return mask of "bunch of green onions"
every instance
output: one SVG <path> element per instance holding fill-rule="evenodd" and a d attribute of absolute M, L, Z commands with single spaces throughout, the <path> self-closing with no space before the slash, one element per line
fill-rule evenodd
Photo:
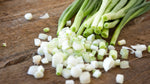
<path fill-rule="evenodd" d="M 65 10 L 62 14 L 59 19 L 58 25 L 57 36 L 61 30 L 65 27 L 66 22 L 72 18 L 74 15 L 75 17 L 75 18 L 73 23 L 71 27 L 70 27 L 72 31 L 77 33 L 77 35 L 82 35 L 85 37 L 87 37 L 92 34 L 98 35 L 104 38 L 108 38 L 109 36 L 109 29 L 115 28 L 116 26 L 116 29 L 112 37 L 110 44 L 115 45 L 116 42 L 122 28 L 131 20 L 136 17 L 137 17 L 150 10 L 150 1 L 142 0 L 75 0 L 69 7 L 65 9 Z"/>

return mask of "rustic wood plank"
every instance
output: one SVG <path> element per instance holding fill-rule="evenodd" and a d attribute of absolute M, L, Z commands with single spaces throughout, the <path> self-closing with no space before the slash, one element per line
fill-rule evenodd
<path fill-rule="evenodd" d="M 33 83 L 40 84 L 64 84 L 66 80 L 62 77 L 60 77 L 55 75 L 55 69 L 51 67 L 51 63 L 44 65 L 46 69 L 44 78 L 38 80 L 33 78 L 33 77 L 26 74 L 27 71 L 29 66 L 33 65 L 31 56 L 36 53 L 36 49 L 38 48 L 33 45 L 33 39 L 37 37 L 39 33 L 41 33 L 43 28 L 46 27 L 50 27 L 51 29 L 50 33 L 47 34 L 54 36 L 52 37 L 56 37 L 57 23 L 58 19 L 60 15 L 63 11 L 73 0 L 19 0 L 0 0 L 0 44 L 4 42 L 6 42 L 8 46 L 5 49 L 4 47 L 0 47 L 0 84 L 35 84 Z M 121 73 L 125 75 L 125 83 L 123 84 L 149 84 L 150 82 L 150 54 L 145 51 L 144 53 L 144 57 L 140 59 L 136 59 L 134 55 L 130 55 L 130 66 L 132 66 L 128 69 L 122 70 L 118 67 L 113 69 L 106 73 L 104 72 L 100 78 L 96 79 L 92 78 L 91 83 L 92 84 L 115 84 L 115 77 L 117 73 Z M 127 41 L 127 46 L 133 45 L 138 43 L 143 44 L 149 45 L 150 43 L 150 23 L 150 12 L 147 13 L 129 22 L 126 27 L 125 26 L 119 37 L 119 41 L 121 39 L 126 39 Z M 26 13 L 29 12 L 33 13 L 34 20 L 30 21 L 26 21 L 24 18 L 24 14 Z M 49 19 L 43 20 L 39 19 L 39 16 L 44 14 L 45 13 L 49 13 L 50 17 Z M 74 79 L 76 84 L 80 84 L 78 79 Z M 119 49 L 120 51 L 121 46 L 116 46 L 118 51 Z M 112 35 L 112 30 L 110 35 Z M 108 42 L 110 39 L 109 37 Z"/>

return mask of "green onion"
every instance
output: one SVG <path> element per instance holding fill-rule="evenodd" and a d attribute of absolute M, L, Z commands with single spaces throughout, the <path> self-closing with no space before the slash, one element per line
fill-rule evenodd
<path fill-rule="evenodd" d="M 114 6 L 118 3 L 119 0 L 112 0 L 111 2 L 106 9 L 104 13 L 104 14 L 110 12 Z M 98 30 L 96 31 L 95 29 L 95 32 L 97 32 L 97 34 L 100 34 L 102 29 L 103 29 L 104 23 L 105 22 L 103 18 L 103 15 L 102 18 L 101 18 L 99 23 L 98 26 Z"/>
<path fill-rule="evenodd" d="M 130 68 L 129 63 L 129 61 L 121 61 L 120 64 L 120 68 L 123 69 Z"/>
<path fill-rule="evenodd" d="M 86 27 L 85 28 L 85 24 L 84 26 L 86 19 L 87 21 L 87 17 L 80 27 L 77 33 L 77 35 L 81 35 Z"/>
<path fill-rule="evenodd" d="M 113 8 L 112 12 L 116 12 L 120 10 L 121 8 L 125 6 L 128 1 L 129 0 L 120 0 L 118 4 Z"/>
<path fill-rule="evenodd" d="M 83 53 L 83 58 L 85 62 L 90 62 L 90 57 L 88 52 L 84 52 L 86 53 Z"/>
<path fill-rule="evenodd" d="M 116 59 L 115 62 L 115 66 L 121 65 L 120 64 L 120 59 Z"/>
<path fill-rule="evenodd" d="M 87 29 L 83 32 L 83 36 L 86 37 L 87 37 L 92 34 L 94 33 L 94 32 L 93 28 L 89 28 Z"/>
<path fill-rule="evenodd" d="M 78 11 L 80 8 L 80 7 L 82 4 L 84 0 L 75 0 L 69 7 L 65 9 L 65 10 L 60 17 L 58 23 L 57 35 L 59 35 L 59 33 L 65 25 L 67 21 L 71 19 Z"/>
<path fill-rule="evenodd" d="M 121 58 L 124 59 L 128 59 L 129 51 L 129 50 L 122 48 L 120 52 Z"/>
<path fill-rule="evenodd" d="M 110 56 L 114 59 L 117 59 L 117 51 L 115 50 L 110 50 L 109 55 Z"/>
<path fill-rule="evenodd" d="M 107 13 L 111 11 L 112 11 L 112 10 L 114 7 L 115 6 L 120 3 L 117 3 L 120 1 L 118 0 L 112 0 L 108 7 L 107 7 L 105 12 L 103 13 Z M 125 1 L 127 0 L 122 0 Z"/>
<path fill-rule="evenodd" d="M 89 52 L 85 52 L 84 54 L 83 52 L 83 58 L 85 62 L 89 62 L 97 60 L 96 59 L 94 54 L 93 56 L 93 54 Z"/>
<path fill-rule="evenodd" d="M 126 40 L 122 39 L 123 40 L 118 41 L 118 45 L 125 45 L 126 44 Z"/>
<path fill-rule="evenodd" d="M 91 25 L 93 21 L 97 14 L 97 13 L 99 10 L 101 6 L 102 2 L 102 0 L 97 1 L 99 2 L 98 5 L 93 12 L 91 17 L 87 19 L 89 20 L 85 21 L 85 27 L 87 28 L 91 28 Z"/>
<path fill-rule="evenodd" d="M 80 27 L 77 33 L 77 35 L 81 35 L 83 32 L 85 28 L 90 28 L 91 25 L 95 16 L 96 16 L 96 13 L 99 9 L 101 5 L 102 0 L 99 0 L 97 4 L 95 4 L 95 7 L 94 7 L 92 12 L 88 15 Z M 88 35 L 89 35 L 89 34 L 88 33 Z"/>
<path fill-rule="evenodd" d="M 150 45 L 148 45 L 148 51 L 150 54 Z"/>
<path fill-rule="evenodd" d="M 91 27 L 94 28 L 94 32 L 97 34 L 100 34 L 100 30 L 102 30 L 97 27 L 99 22 L 101 18 L 101 17 L 105 11 L 108 5 L 111 1 L 112 0 L 103 0 L 102 3 L 102 4 L 99 10 L 96 14 L 96 15 L 92 24 Z"/>
<path fill-rule="evenodd" d="M 113 28 L 121 21 L 118 19 L 116 20 L 115 20 L 111 22 L 105 22 L 104 24 L 104 28 L 109 28 L 107 29 L 112 28 Z"/>
<path fill-rule="evenodd" d="M 101 36 L 104 38 L 108 38 L 109 34 L 109 29 L 104 28 L 101 33 Z"/>
<path fill-rule="evenodd" d="M 106 49 L 99 49 L 98 52 L 97 59 L 99 60 L 103 60 L 104 56 L 105 54 L 106 56 Z"/>
<path fill-rule="evenodd" d="M 100 34 L 102 29 L 103 29 L 104 24 L 104 20 L 102 19 L 101 19 L 96 29 L 95 28 L 95 33 L 98 34 Z"/>
<path fill-rule="evenodd" d="M 84 46 L 86 49 L 90 49 L 91 45 L 91 42 L 90 41 L 86 41 L 84 45 Z"/>
<path fill-rule="evenodd" d="M 50 31 L 50 28 L 47 27 L 42 30 L 47 33 L 48 32 Z"/>
<path fill-rule="evenodd" d="M 139 16 L 144 13 L 150 10 L 150 1 L 146 2 L 134 8 L 132 8 L 130 9 L 122 20 L 121 22 L 116 29 L 111 40 L 110 44 L 115 45 L 116 42 L 121 30 L 126 24 L 128 22 L 134 18 Z"/>
<path fill-rule="evenodd" d="M 2 47 L 6 47 L 8 45 L 6 43 L 2 43 Z"/>
<path fill-rule="evenodd" d="M 92 34 L 91 35 L 87 37 L 87 40 L 92 42 L 93 41 L 95 40 L 95 36 L 96 35 Z"/>
<path fill-rule="evenodd" d="M 57 64 L 56 71 L 56 75 L 60 76 L 62 73 L 63 68 L 63 64 Z"/>
<path fill-rule="evenodd" d="M 96 3 L 98 3 L 98 0 L 93 0 L 95 1 L 91 0 L 85 0 L 80 9 L 75 18 L 74 22 L 71 27 L 71 29 L 73 32 L 77 32 L 80 26 L 82 21 L 84 18 L 85 17 L 92 11 L 95 6 Z"/>
<path fill-rule="evenodd" d="M 115 27 L 117 25 L 117 23 L 119 23 L 119 21 L 118 20 L 116 20 L 114 22 L 112 22 L 110 24 L 104 24 L 105 21 L 105 15 L 102 16 L 102 19 L 100 21 L 98 25 L 97 33 L 99 34 L 101 33 L 101 36 L 105 38 L 108 38 L 109 35 L 109 30 L 107 29 L 102 30 L 105 25 L 107 27 L 109 25 L 112 28 Z M 108 13 L 108 14 L 113 14 L 114 12 L 116 12 L 119 10 L 126 4 L 127 0 L 122 0 L 118 3 L 118 0 L 112 0 L 112 2 L 110 4 L 107 8 L 105 12 L 105 13 Z M 112 8 L 114 9 L 112 10 Z M 110 13 L 108 13 L 109 11 Z M 103 31 L 101 32 L 101 30 Z M 96 30 L 95 33 L 96 33 Z M 117 3 L 118 3 L 118 4 Z M 117 4 L 117 5 L 116 4 Z M 116 6 L 115 5 L 116 5 Z M 115 7 L 114 6 L 115 6 Z M 114 7 L 114 8 L 113 7 Z M 110 11 L 111 11 L 111 12 Z M 107 14 L 106 15 L 107 15 Z"/>
<path fill-rule="evenodd" d="M 130 0 L 128 4 L 123 8 L 121 9 L 117 12 L 111 12 L 107 14 L 104 15 L 103 18 L 105 21 L 118 19 L 124 17 L 128 11 L 133 5 L 134 7 L 134 3 L 135 4 L 137 0 Z"/>
<path fill-rule="evenodd" d="M 96 55 L 96 51 L 93 50 L 92 53 L 93 57 L 94 56 Z"/>
<path fill-rule="evenodd" d="M 99 43 L 99 48 L 102 49 L 106 49 L 107 48 L 106 43 L 107 42 L 103 41 Z"/>
<path fill-rule="evenodd" d="M 91 29 L 93 32 L 93 28 L 91 28 L 91 25 L 95 17 L 97 12 L 99 9 L 101 5 L 102 0 L 100 0 L 99 2 L 98 0 L 97 6 L 96 4 L 94 9 L 93 9 L 92 13 L 89 14 L 84 21 L 80 27 L 77 33 L 77 35 L 81 35 L 85 28 L 87 28 L 84 33 L 83 36 L 87 37 L 89 35 L 93 33 L 92 31 L 91 33 Z"/>

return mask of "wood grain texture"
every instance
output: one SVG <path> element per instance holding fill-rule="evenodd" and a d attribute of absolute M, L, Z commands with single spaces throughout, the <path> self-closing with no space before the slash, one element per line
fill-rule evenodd
<path fill-rule="evenodd" d="M 51 31 L 47 34 L 51 35 L 56 38 L 57 24 L 59 17 L 63 11 L 73 0 L 19 0 L 0 0 L 0 45 L 4 42 L 8 43 L 6 48 L 2 47 L 0 47 L 0 84 L 63 84 L 65 83 L 65 79 L 63 77 L 55 75 L 55 69 L 51 67 L 51 63 L 44 65 L 46 69 L 44 78 L 38 80 L 33 78 L 33 77 L 26 74 L 27 71 L 29 66 L 33 65 L 31 57 L 36 54 L 37 47 L 34 46 L 33 41 L 34 38 L 37 38 L 39 33 L 44 32 L 41 30 L 45 27 L 50 27 Z M 129 59 L 130 63 L 130 68 L 128 69 L 122 70 L 118 67 L 111 70 L 106 73 L 104 72 L 100 78 L 98 79 L 92 78 L 91 80 L 91 84 L 115 84 L 115 78 L 116 74 L 121 73 L 125 75 L 125 80 L 124 84 L 150 84 L 150 54 L 146 51 L 143 53 L 144 57 L 140 59 L 137 58 L 136 59 L 134 55 L 130 55 Z M 150 12 L 147 13 L 129 22 L 123 29 L 119 37 L 119 40 L 124 39 L 126 39 L 127 43 L 127 46 L 138 44 L 144 44 L 149 45 L 150 43 Z M 29 12 L 33 13 L 32 14 L 34 19 L 30 21 L 26 21 L 24 18 L 24 14 Z M 39 19 L 39 16 L 43 15 L 45 13 L 49 13 L 50 17 L 49 19 L 43 20 Z M 79 80 L 71 78 L 71 79 L 75 80 L 75 84 L 79 84 Z M 122 47 L 116 45 L 117 50 L 119 51 Z M 113 30 L 112 30 L 110 35 L 112 35 Z M 110 41 L 110 38 L 107 40 Z"/>

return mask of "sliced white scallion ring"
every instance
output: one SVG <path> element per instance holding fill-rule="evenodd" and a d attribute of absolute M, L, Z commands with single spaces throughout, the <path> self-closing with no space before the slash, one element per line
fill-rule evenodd
<path fill-rule="evenodd" d="M 84 72 L 80 75 L 79 80 L 80 78 L 80 83 L 85 84 L 87 84 L 91 82 L 91 80 L 90 73 L 88 72 Z"/>
<path fill-rule="evenodd" d="M 74 81 L 75 80 L 67 80 L 66 79 L 65 84 L 75 84 Z"/>
<path fill-rule="evenodd" d="M 49 14 L 47 13 L 46 13 L 42 16 L 38 18 L 43 19 L 48 19 L 49 18 Z"/>
<path fill-rule="evenodd" d="M 129 65 L 129 61 L 121 61 L 120 63 L 120 67 L 121 69 L 125 69 L 131 67 Z"/>
<path fill-rule="evenodd" d="M 116 83 L 123 84 L 124 80 L 124 75 L 122 74 L 117 74 L 116 79 Z"/>

